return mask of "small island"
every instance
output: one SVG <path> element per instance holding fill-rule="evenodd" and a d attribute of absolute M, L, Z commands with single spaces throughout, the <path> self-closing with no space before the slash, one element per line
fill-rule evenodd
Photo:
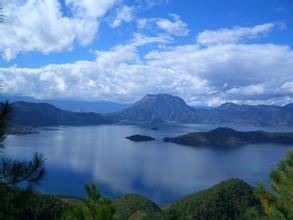
<path fill-rule="evenodd" d="M 125 138 L 135 142 L 150 141 L 156 140 L 153 138 L 153 137 L 141 135 L 131 135 L 133 136 L 129 136 Z"/>
<path fill-rule="evenodd" d="M 8 128 L 8 129 L 7 133 L 11 135 L 24 135 L 33 134 L 37 134 L 39 133 L 38 130 L 34 129 L 36 128 L 26 127 L 12 127 Z"/>
<path fill-rule="evenodd" d="M 186 134 L 181 136 L 170 138 L 167 137 L 162 140 L 165 142 L 171 142 L 184 145 L 195 146 L 231 146 L 249 144 L 268 143 L 289 144 L 293 144 L 293 133 L 283 133 L 259 131 L 246 131 L 248 132 L 241 131 L 237 131 L 233 129 L 225 127 L 220 127 L 213 130 L 206 132 L 195 132 Z"/>

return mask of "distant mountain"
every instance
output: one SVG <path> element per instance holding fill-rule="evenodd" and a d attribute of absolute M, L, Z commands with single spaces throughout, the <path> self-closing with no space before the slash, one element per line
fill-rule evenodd
<path fill-rule="evenodd" d="M 135 103 L 130 107 L 122 111 L 113 114 L 116 118 L 124 120 L 149 122 L 154 121 L 173 121 L 185 123 L 200 122 L 196 115 L 196 111 L 185 103 L 180 97 L 174 96 L 167 94 L 148 94 L 142 98 L 142 99 Z"/>
<path fill-rule="evenodd" d="M 293 104 L 289 104 L 284 106 L 266 105 L 240 105 L 232 103 L 227 103 L 215 108 L 208 108 L 190 107 L 179 97 L 166 94 L 149 94 L 128 108 L 119 112 L 114 113 L 113 116 L 120 120 L 141 121 L 145 122 L 160 121 L 170 121 L 184 123 L 196 123 L 219 124 L 236 124 L 262 126 L 293 126 Z"/>
<path fill-rule="evenodd" d="M 123 120 L 145 122 L 149 123 L 151 127 L 156 127 L 156 125 L 165 122 L 194 123 L 217 124 L 235 124 L 259 126 L 270 126 L 293 127 L 293 104 L 289 104 L 284 106 L 266 105 L 240 105 L 232 103 L 226 103 L 218 107 L 210 108 L 190 107 L 179 97 L 166 94 L 148 94 L 142 98 L 142 99 L 130 106 L 116 103 L 106 102 L 94 103 L 79 101 L 48 101 L 48 104 L 56 104 L 56 107 L 64 109 L 60 114 L 62 115 L 66 113 L 73 115 L 73 112 L 69 112 L 67 111 L 84 112 L 92 111 L 97 112 L 108 113 L 107 116 L 98 115 L 102 119 L 113 120 Z M 29 97 L 21 97 L 37 104 L 41 104 L 43 105 L 36 105 L 31 110 L 35 111 L 44 105 L 40 100 L 36 100 Z M 96 123 L 84 119 L 84 122 L 79 122 L 76 124 Z M 87 116 L 82 116 L 82 118 L 89 117 L 96 117 L 98 114 L 94 116 L 88 116 L 94 113 L 84 114 Z M 10 100 L 20 99 L 19 97 L 10 98 Z M 4 100 L 8 98 L 2 96 L 1 99 Z M 74 119 L 80 121 L 83 119 Z"/>
<path fill-rule="evenodd" d="M 17 102 L 13 103 L 14 108 L 12 124 L 16 125 L 37 127 L 40 126 L 49 126 L 68 125 L 77 126 L 86 125 L 90 125 L 109 124 L 114 122 L 110 117 L 95 113 L 78 113 L 62 110 L 52 105 L 45 103 L 39 103 Z"/>
<path fill-rule="evenodd" d="M 197 146 L 227 146 L 247 144 L 264 143 L 293 144 L 293 133 L 278 133 L 259 131 L 254 131 L 244 132 L 238 131 L 228 128 L 221 127 L 207 132 L 195 132 L 176 137 L 172 138 L 164 138 L 164 142 L 171 142 L 184 145 Z"/>
<path fill-rule="evenodd" d="M 124 104 L 107 101 L 92 101 L 94 102 L 86 101 L 81 101 L 59 100 L 41 100 L 26 96 L 0 96 L 0 100 L 8 100 L 12 102 L 22 101 L 26 102 L 41 103 L 47 103 L 55 106 L 61 109 L 69 111 L 80 112 L 87 112 L 106 113 L 111 113 L 123 110 L 130 106 L 130 104 Z"/>
<path fill-rule="evenodd" d="M 206 123 L 223 124 L 223 123 L 230 124 L 257 125 L 255 126 L 293 126 L 293 105 L 289 104 L 284 106 L 266 105 L 239 105 L 232 103 L 226 103 L 216 108 L 207 110 L 198 110 L 198 113 L 201 115 L 203 120 L 202 123 Z"/>

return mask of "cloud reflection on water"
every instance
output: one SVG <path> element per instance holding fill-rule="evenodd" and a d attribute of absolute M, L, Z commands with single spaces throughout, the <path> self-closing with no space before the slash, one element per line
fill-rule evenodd
<path fill-rule="evenodd" d="M 233 150 L 222 150 L 210 148 L 195 148 L 182 146 L 170 143 L 162 143 L 161 138 L 165 136 L 174 136 L 200 128 L 189 126 L 177 128 L 165 128 L 155 131 L 138 126 L 107 125 L 92 127 L 69 127 L 56 130 L 42 130 L 39 135 L 11 136 L 6 140 L 7 152 L 13 157 L 29 159 L 34 151 L 42 152 L 47 157 L 48 183 L 43 183 L 45 190 L 53 180 L 57 187 L 63 188 L 71 182 L 66 182 L 65 176 L 76 176 L 73 183 L 80 187 L 68 193 L 78 196 L 82 195 L 82 185 L 86 182 L 96 181 L 100 186 L 103 192 L 109 195 L 116 195 L 133 192 L 137 192 L 150 198 L 159 203 L 163 203 L 210 186 L 222 180 L 234 177 L 240 177 L 252 183 L 267 179 L 268 172 L 287 151 L 291 147 L 268 144 L 244 146 Z M 134 143 L 124 138 L 133 134 L 145 134 L 157 138 L 152 142 Z M 56 169 L 59 173 L 57 178 Z"/>

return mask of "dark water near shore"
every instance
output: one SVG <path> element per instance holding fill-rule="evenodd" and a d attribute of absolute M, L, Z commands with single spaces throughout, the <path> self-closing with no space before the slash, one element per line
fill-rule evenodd
<path fill-rule="evenodd" d="M 145 126 L 137 124 L 129 125 L 112 125 L 77 127 L 60 127 L 52 129 L 41 129 L 39 134 L 23 135 L 19 136 L 13 135 L 9 136 L 5 142 L 6 147 L 5 151 L 13 158 L 30 159 L 35 151 L 42 153 L 47 157 L 46 166 L 48 173 L 45 181 L 36 189 L 43 192 L 75 196 L 84 196 L 83 184 L 89 182 L 96 182 L 101 192 L 107 196 L 117 196 L 123 194 L 136 192 L 147 197 L 160 204 L 164 204 L 186 195 L 208 187 L 225 179 L 237 177 L 244 179 L 251 184 L 255 184 L 260 181 L 268 182 L 268 173 L 286 153 L 293 147 L 288 145 L 268 144 L 247 145 L 231 149 L 223 149 L 207 147 L 195 148 L 162 142 L 162 138 L 175 136 L 194 131 L 207 131 L 217 126 L 205 125 L 185 125 L 171 124 L 159 126 L 159 130 L 152 130 Z M 135 134 L 149 135 L 157 139 L 155 141 L 136 143 L 132 142 L 124 137 Z M 244 127 L 233 127 L 240 130 L 293 131 L 290 129 Z"/>

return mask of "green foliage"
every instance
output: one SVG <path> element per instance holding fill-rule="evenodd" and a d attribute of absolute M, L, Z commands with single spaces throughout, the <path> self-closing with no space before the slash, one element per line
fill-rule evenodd
<path fill-rule="evenodd" d="M 191 146 L 211 146 L 226 147 L 224 148 L 240 145 L 246 144 L 263 143 L 272 143 L 289 144 L 293 144 L 293 133 L 287 132 L 286 133 L 282 132 L 275 132 L 253 131 L 237 131 L 233 129 L 225 127 L 219 127 L 215 129 L 207 132 L 194 132 L 172 138 L 166 138 L 162 139 L 166 142 L 173 142 L 179 144 Z"/>
<path fill-rule="evenodd" d="M 69 204 L 67 205 L 65 210 L 63 214 L 63 219 L 66 220 L 85 220 L 87 218 L 86 214 L 87 212 L 83 206 L 83 204 L 79 203 L 75 203 L 73 204 Z"/>
<path fill-rule="evenodd" d="M 12 185 L 14 186 L 21 183 L 23 185 L 25 182 L 29 190 L 33 185 L 34 184 L 38 184 L 44 178 L 46 173 L 44 167 L 45 158 L 41 154 L 35 153 L 32 160 L 30 161 L 23 161 L 13 160 L 9 158 L 4 155 L 1 156 L 0 165 L 0 184 L 3 185 Z"/>
<path fill-rule="evenodd" d="M 252 187 L 243 181 L 239 179 L 233 179 L 224 181 L 206 190 L 204 190 L 179 200 L 163 208 L 164 212 L 175 212 L 179 220 L 180 219 L 243 219 L 245 213 L 247 209 L 256 206 L 258 206 L 258 202 L 254 196 Z"/>
<path fill-rule="evenodd" d="M 260 201 L 262 206 L 262 210 L 265 215 L 264 217 L 270 218 L 281 219 L 293 219 L 293 151 L 289 151 L 287 157 L 279 163 L 277 167 L 271 171 L 270 176 L 271 181 L 272 185 L 272 191 L 267 191 L 264 185 L 260 184 L 256 187 L 255 192 Z"/>
<path fill-rule="evenodd" d="M 6 136 L 6 131 L 8 124 L 8 123 L 12 116 L 13 106 L 7 101 L 5 102 L 0 103 L 0 141 L 4 141 L 3 140 Z"/>
<path fill-rule="evenodd" d="M 83 201 L 84 205 L 87 209 L 90 216 L 92 220 L 96 219 L 97 211 L 98 213 L 97 207 L 98 209 L 98 204 L 99 200 L 101 197 L 100 193 L 97 190 L 97 189 L 96 185 L 92 184 L 86 184 L 85 186 L 85 190 L 88 198 L 84 200 Z"/>
<path fill-rule="evenodd" d="M 113 217 L 114 213 L 114 209 L 111 205 L 111 200 L 104 198 L 102 198 L 100 193 L 98 191 L 96 185 L 92 184 L 87 184 L 85 185 L 85 189 L 87 196 L 87 198 L 77 203 L 72 203 L 68 205 L 66 211 L 65 211 L 63 216 L 64 220 L 90 220 L 88 219 L 95 220 L 111 220 Z"/>
<path fill-rule="evenodd" d="M 139 195 L 135 194 L 127 194 L 129 195 L 124 195 L 113 200 L 112 205 L 115 209 L 115 219 L 121 219 L 121 220 L 130 218 L 133 215 L 137 214 L 138 212 L 143 213 L 147 213 L 160 212 L 160 209 L 156 204 L 149 200 Z"/>
<path fill-rule="evenodd" d="M 22 184 L 26 183 L 27 188 L 30 189 L 32 188 L 33 184 L 37 184 L 41 182 L 45 176 L 45 172 L 44 165 L 45 159 L 43 155 L 35 153 L 31 161 L 23 161 L 13 160 L 5 156 L 5 154 L 1 154 L 0 159 L 0 185 L 10 185 L 15 186 L 18 184 Z M 8 124 L 12 117 L 13 106 L 7 101 L 0 103 L 0 139 L 1 143 L 5 138 L 6 136 L 7 128 Z"/>
<path fill-rule="evenodd" d="M 31 161 L 25 161 L 13 160 L 9 158 L 2 152 L 0 156 L 0 193 L 1 198 L 0 205 L 0 219 L 56 219 L 56 216 L 61 212 L 62 208 L 58 201 L 53 199 L 53 197 L 43 196 L 38 195 L 31 192 L 33 185 L 41 182 L 45 175 L 44 163 L 45 159 L 41 154 L 35 153 Z M 12 117 L 13 107 L 9 102 L 2 102 L 0 105 L 0 144 L 5 139 L 7 132 L 7 126 Z M 15 188 L 20 185 L 23 187 L 26 186 L 26 191 Z"/>
<path fill-rule="evenodd" d="M 248 209 L 253 208 L 258 209 L 260 208 L 259 203 L 255 197 L 253 192 L 253 188 L 243 181 L 238 179 L 233 179 L 224 181 L 210 188 L 191 195 L 165 206 L 161 209 L 151 201 L 141 196 L 134 194 L 125 195 L 113 200 L 112 204 L 115 208 L 115 219 L 146 220 L 161 220 L 194 219 L 243 219 Z"/>
<path fill-rule="evenodd" d="M 136 219 L 147 220 L 177 220 L 179 218 L 176 213 L 175 211 L 170 210 L 168 211 L 154 212 L 150 212 L 146 213 L 142 216 Z"/>
<path fill-rule="evenodd" d="M 0 203 L 0 219 L 24 219 L 47 220 L 51 220 L 60 219 L 62 215 L 64 207 L 64 203 L 58 198 L 54 196 L 45 195 L 45 194 L 34 193 L 30 191 L 17 189 L 15 188 L 4 186 L 0 186 L 0 194 L 1 198 Z"/>

